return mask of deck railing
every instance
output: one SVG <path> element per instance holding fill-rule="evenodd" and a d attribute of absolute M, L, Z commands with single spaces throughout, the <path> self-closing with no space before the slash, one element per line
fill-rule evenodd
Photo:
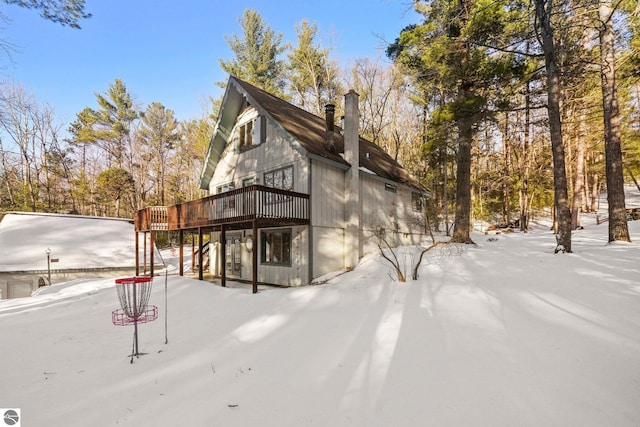
<path fill-rule="evenodd" d="M 271 220 L 279 222 L 303 223 L 309 219 L 309 195 L 257 185 L 250 186 L 167 207 L 151 207 L 139 210 L 136 215 L 136 231 L 163 230 L 176 230 L 218 225 L 247 222 L 255 220 Z"/>
<path fill-rule="evenodd" d="M 146 208 L 137 211 L 134 219 L 135 221 L 135 227 L 137 231 L 158 230 L 168 230 L 168 216 L 167 218 L 168 207 L 164 206 L 154 206 Z"/>

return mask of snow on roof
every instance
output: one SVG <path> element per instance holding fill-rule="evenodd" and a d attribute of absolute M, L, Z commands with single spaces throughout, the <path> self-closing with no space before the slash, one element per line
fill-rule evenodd
<path fill-rule="evenodd" d="M 133 222 L 125 219 L 58 214 L 10 212 L 4 215 L 0 221 L 0 272 L 17 271 L 42 270 L 47 268 L 47 248 L 51 249 L 51 258 L 59 260 L 51 265 L 52 269 L 100 268 L 111 267 L 126 267 L 135 266 L 135 238 Z"/>

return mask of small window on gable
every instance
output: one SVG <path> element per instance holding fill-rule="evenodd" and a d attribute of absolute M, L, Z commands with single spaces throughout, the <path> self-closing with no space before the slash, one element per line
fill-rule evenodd
<path fill-rule="evenodd" d="M 395 193 L 397 192 L 397 187 L 394 185 L 387 183 L 385 183 L 385 190 L 390 192 Z"/>
<path fill-rule="evenodd" d="M 245 150 L 263 143 L 266 137 L 265 133 L 264 117 L 259 116 L 237 127 L 237 134 L 238 148 L 241 150 Z"/>
<path fill-rule="evenodd" d="M 424 200 L 422 195 L 418 192 L 413 192 L 411 193 L 412 199 L 412 210 L 415 212 L 423 212 L 424 206 Z"/>

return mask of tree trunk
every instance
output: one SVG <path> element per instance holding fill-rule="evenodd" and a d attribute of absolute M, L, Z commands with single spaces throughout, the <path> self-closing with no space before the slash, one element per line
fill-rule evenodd
<path fill-rule="evenodd" d="M 504 169 L 502 179 L 502 199 L 503 221 L 508 224 L 511 220 L 510 209 L 510 193 L 509 189 L 510 181 L 510 147 L 508 131 L 508 122 L 509 118 L 508 113 L 505 113 L 505 118 L 503 137 L 503 151 Z"/>
<path fill-rule="evenodd" d="M 471 152 L 473 133 L 472 120 L 469 116 L 457 119 L 458 135 L 459 142 L 458 147 L 457 175 L 456 186 L 456 205 L 453 235 L 450 242 L 470 244 L 474 243 L 470 237 L 470 221 L 471 199 L 470 179 L 471 171 Z"/>
<path fill-rule="evenodd" d="M 598 198 L 600 189 L 599 176 L 597 173 L 594 173 L 593 179 L 593 183 L 591 191 L 591 212 L 596 212 L 599 208 Z"/>
<path fill-rule="evenodd" d="M 580 131 L 577 138 L 576 147 L 576 163 L 574 179 L 574 187 L 572 205 L 572 229 L 576 229 L 580 227 L 580 218 L 579 214 L 582 206 L 582 198 L 584 191 L 584 170 L 585 148 L 585 144 L 584 139 L 586 135 L 584 131 L 586 127 L 585 120 L 585 115 L 581 113 L 580 122 Z"/>
<path fill-rule="evenodd" d="M 616 84 L 616 69 L 613 24 L 613 9 L 611 0 L 601 0 L 599 10 L 599 16 L 602 26 L 600 30 L 601 73 L 603 101 L 604 132 L 605 146 L 606 180 L 607 187 L 609 243 L 617 240 L 630 242 L 625 204 L 622 155 L 619 121 L 619 111 Z"/>
<path fill-rule="evenodd" d="M 525 106 L 525 121 L 522 162 L 522 183 L 520 191 L 521 206 L 520 213 L 520 230 L 527 233 L 528 227 L 528 220 L 529 196 L 528 192 L 529 168 L 530 129 L 531 107 L 530 92 L 531 94 L 531 83 L 528 79 L 526 83 Z M 529 50 L 529 45 L 527 42 L 527 53 Z"/>
<path fill-rule="evenodd" d="M 553 8 L 553 0 L 534 0 L 540 35 L 540 41 L 544 55 L 547 81 L 548 107 L 550 134 L 552 148 L 555 204 L 557 212 L 557 245 L 556 252 L 571 252 L 571 213 L 569 207 L 564 148 L 562 137 L 562 125 L 560 113 L 561 86 L 560 77 L 560 71 L 557 64 L 555 46 L 553 38 L 553 29 L 551 23 L 551 12 Z"/>

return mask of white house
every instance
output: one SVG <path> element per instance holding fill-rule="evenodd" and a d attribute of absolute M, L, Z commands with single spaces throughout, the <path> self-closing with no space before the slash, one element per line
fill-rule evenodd
<path fill-rule="evenodd" d="M 207 198 L 170 207 L 165 210 L 150 208 L 137 212 L 136 231 L 145 233 L 161 230 L 196 230 L 199 234 L 210 233 L 210 271 L 224 281 L 229 278 L 253 281 L 255 292 L 257 282 L 290 286 L 308 284 L 315 278 L 334 271 L 355 267 L 363 254 L 376 248 L 381 236 L 392 245 L 420 243 L 425 229 L 423 215 L 424 200 L 429 194 L 406 170 L 378 146 L 360 137 L 358 133 L 358 94 L 352 91 L 345 95 L 344 128 L 335 125 L 334 106 L 328 104 L 325 118 L 316 116 L 235 77 L 230 77 L 201 177 L 200 186 L 212 195 Z"/>

